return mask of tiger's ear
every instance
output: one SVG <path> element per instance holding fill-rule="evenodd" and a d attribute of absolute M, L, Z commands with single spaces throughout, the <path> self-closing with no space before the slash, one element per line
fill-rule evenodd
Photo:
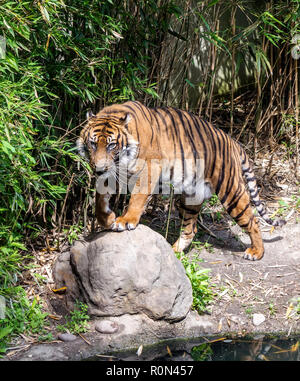
<path fill-rule="evenodd" d="M 132 119 L 132 117 L 130 113 L 126 113 L 125 115 L 120 118 L 120 120 L 121 124 L 125 126 L 126 128 L 128 125 L 128 124 Z"/>
<path fill-rule="evenodd" d="M 86 115 L 86 119 L 87 119 L 91 118 L 95 116 L 95 114 L 92 114 L 94 113 L 90 110 L 88 111 L 87 111 Z"/>

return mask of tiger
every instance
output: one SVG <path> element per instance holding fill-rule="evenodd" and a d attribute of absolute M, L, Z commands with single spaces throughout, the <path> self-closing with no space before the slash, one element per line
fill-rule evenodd
<path fill-rule="evenodd" d="M 243 258 L 250 260 L 260 260 L 264 255 L 264 247 L 258 221 L 251 207 L 251 200 L 261 217 L 271 226 L 282 226 L 287 222 L 283 220 L 273 221 L 267 214 L 261 202 L 252 164 L 241 144 L 232 138 L 222 130 L 193 113 L 170 107 L 149 108 L 138 101 L 128 101 L 122 104 L 115 104 L 105 107 L 96 114 L 89 115 L 76 143 L 79 154 L 86 158 L 95 172 L 97 180 L 95 213 L 99 226 L 115 231 L 131 230 L 136 228 L 151 196 L 155 192 L 172 188 L 175 193 L 179 195 L 179 216 L 182 222 L 181 232 L 172 249 L 181 252 L 189 247 L 197 231 L 197 219 L 203 202 L 216 194 L 227 212 L 250 236 L 251 244 L 243 254 Z M 110 199 L 115 190 L 107 183 L 113 179 L 120 185 L 125 183 L 125 178 L 136 178 L 132 183 L 130 199 L 127 207 L 121 216 L 117 217 L 110 206 Z M 118 175 L 119 168 L 127 168 L 125 174 Z"/>

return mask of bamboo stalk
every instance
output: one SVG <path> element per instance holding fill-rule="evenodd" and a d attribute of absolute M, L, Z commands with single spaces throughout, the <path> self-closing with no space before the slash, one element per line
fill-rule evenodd
<path fill-rule="evenodd" d="M 236 61 L 235 63 L 236 56 L 235 52 L 236 53 L 235 45 L 236 44 L 232 43 L 232 47 L 231 68 L 231 100 L 230 121 L 230 135 L 234 134 L 233 133 L 233 129 L 234 119 L 233 115 L 234 105 L 234 92 L 235 84 L 236 72 L 235 74 L 236 68 Z M 236 6 L 232 6 L 231 17 L 231 28 L 232 40 L 235 35 L 236 31 L 236 21 L 235 17 L 236 13 Z"/>
<path fill-rule="evenodd" d="M 299 123 L 299 102 L 298 81 L 298 62 L 295 58 L 294 62 L 295 70 L 295 89 L 294 93 L 295 99 L 295 131 L 296 137 L 295 141 L 296 149 L 296 160 L 295 175 L 298 180 L 299 178 Z"/>
<path fill-rule="evenodd" d="M 257 87 L 256 106 L 257 108 L 255 116 L 255 131 L 253 144 L 254 160 L 256 160 L 257 148 L 258 134 L 260 125 L 262 110 L 262 103 L 261 94 L 262 96 L 261 87 L 261 76 L 259 71 L 257 69 L 256 73 L 257 79 Z"/>
<path fill-rule="evenodd" d="M 217 52 L 217 48 L 215 45 L 214 48 L 213 53 L 214 51 L 213 58 L 213 71 L 211 84 L 210 89 L 210 95 L 209 99 L 210 107 L 209 120 L 211 123 L 212 119 L 213 101 L 212 101 L 214 90 L 215 80 L 216 76 L 216 72 Z M 219 31 L 219 24 L 220 24 L 219 20 L 217 20 L 216 29 L 216 31 Z"/>
<path fill-rule="evenodd" d="M 163 93 L 162 100 L 163 103 L 166 102 L 166 94 L 169 93 L 169 85 L 171 74 L 173 70 L 174 63 L 177 56 L 177 51 L 178 47 L 179 39 L 177 38 L 173 54 L 170 65 L 169 66 L 168 74 L 166 79 L 165 86 Z M 182 32 L 183 27 L 185 23 L 185 18 L 183 18 L 183 20 L 180 26 L 179 34 L 183 33 Z"/>
<path fill-rule="evenodd" d="M 273 109 L 273 105 L 274 87 L 274 78 L 273 74 L 274 68 L 274 55 L 273 57 L 274 48 L 272 44 L 270 46 L 270 63 L 272 71 L 271 72 L 270 92 L 270 106 L 272 111 Z M 273 122 L 273 116 L 271 116 L 270 121 L 270 130 L 269 135 L 271 140 L 273 140 L 273 134 L 274 136 L 273 127 L 274 127 Z M 272 1 L 271 3 L 271 8 L 272 6 Z"/>
<path fill-rule="evenodd" d="M 216 71 L 217 51 L 217 47 L 213 44 L 211 48 L 212 52 L 211 57 L 211 66 L 210 70 L 211 74 L 211 78 L 208 97 L 205 114 L 209 119 L 209 121 L 211 121 L 212 115 L 212 100 L 214 88 L 215 79 L 216 75 Z M 218 6 L 215 12 L 214 17 L 216 20 L 214 27 L 215 33 L 218 33 L 219 29 L 219 26 L 220 22 L 218 18 L 219 12 L 219 8 Z"/>

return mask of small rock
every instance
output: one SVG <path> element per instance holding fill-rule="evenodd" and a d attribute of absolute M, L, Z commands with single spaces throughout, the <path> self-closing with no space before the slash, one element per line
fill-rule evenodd
<path fill-rule="evenodd" d="M 75 335 L 66 333 L 63 333 L 58 335 L 58 339 L 59 339 L 65 342 L 70 342 L 75 340 L 76 338 L 76 336 Z"/>
<path fill-rule="evenodd" d="M 259 313 L 255 313 L 254 315 L 253 313 L 253 323 L 256 327 L 257 326 L 264 322 L 265 320 L 265 316 L 263 314 Z"/>
<path fill-rule="evenodd" d="M 95 325 L 95 328 L 98 332 L 108 334 L 114 333 L 118 331 L 119 327 L 117 323 L 107 320 L 103 320 L 99 322 L 98 321 Z"/>

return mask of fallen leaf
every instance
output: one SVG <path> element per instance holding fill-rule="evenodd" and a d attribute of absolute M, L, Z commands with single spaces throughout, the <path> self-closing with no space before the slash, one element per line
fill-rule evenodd
<path fill-rule="evenodd" d="M 119 39 L 123 39 L 123 36 L 118 33 L 119 32 L 114 31 L 110 32 L 117 38 Z"/>
<path fill-rule="evenodd" d="M 263 360 L 266 361 L 271 361 L 263 354 L 262 353 L 259 357 Z"/>
<path fill-rule="evenodd" d="M 239 274 L 239 280 L 241 284 L 243 281 L 243 275 L 240 271 Z"/>
<path fill-rule="evenodd" d="M 81 338 L 88 344 L 91 345 L 91 342 L 86 339 L 81 333 L 78 333 Z"/>
<path fill-rule="evenodd" d="M 224 341 L 226 338 L 227 337 L 223 337 L 209 341 L 208 342 L 208 343 L 212 343 L 220 341 Z"/>
<path fill-rule="evenodd" d="M 52 251 L 56 251 L 57 249 L 58 248 L 48 247 L 46 248 L 44 248 L 40 251 L 43 252 Z"/>
<path fill-rule="evenodd" d="M 50 317 L 50 318 L 55 320 L 59 320 L 62 318 L 59 316 L 49 314 L 48 317 Z"/>
<path fill-rule="evenodd" d="M 218 295 L 219 299 L 225 295 L 227 292 L 228 294 L 229 289 L 226 289 L 223 291 Z"/>
<path fill-rule="evenodd" d="M 221 318 L 218 324 L 218 331 L 219 333 L 222 329 L 222 325 L 223 327 L 222 320 L 224 319 Z"/>
<path fill-rule="evenodd" d="M 166 346 L 167 351 L 170 357 L 172 357 L 172 353 L 169 347 L 170 346 Z"/>
<path fill-rule="evenodd" d="M 55 293 L 64 293 L 67 289 L 67 287 L 60 287 L 62 288 L 54 289 L 50 289 Z"/>
<path fill-rule="evenodd" d="M 292 344 L 291 351 L 292 352 L 298 351 L 297 350 L 299 346 L 299 341 L 297 341 L 297 343 L 293 345 Z"/>
<path fill-rule="evenodd" d="M 142 354 L 143 349 L 143 345 L 140 345 L 136 353 L 138 357 L 139 356 Z"/>
<path fill-rule="evenodd" d="M 286 317 L 287 319 L 290 315 L 294 307 L 292 303 L 291 303 L 287 309 L 286 314 L 285 318 Z"/>

